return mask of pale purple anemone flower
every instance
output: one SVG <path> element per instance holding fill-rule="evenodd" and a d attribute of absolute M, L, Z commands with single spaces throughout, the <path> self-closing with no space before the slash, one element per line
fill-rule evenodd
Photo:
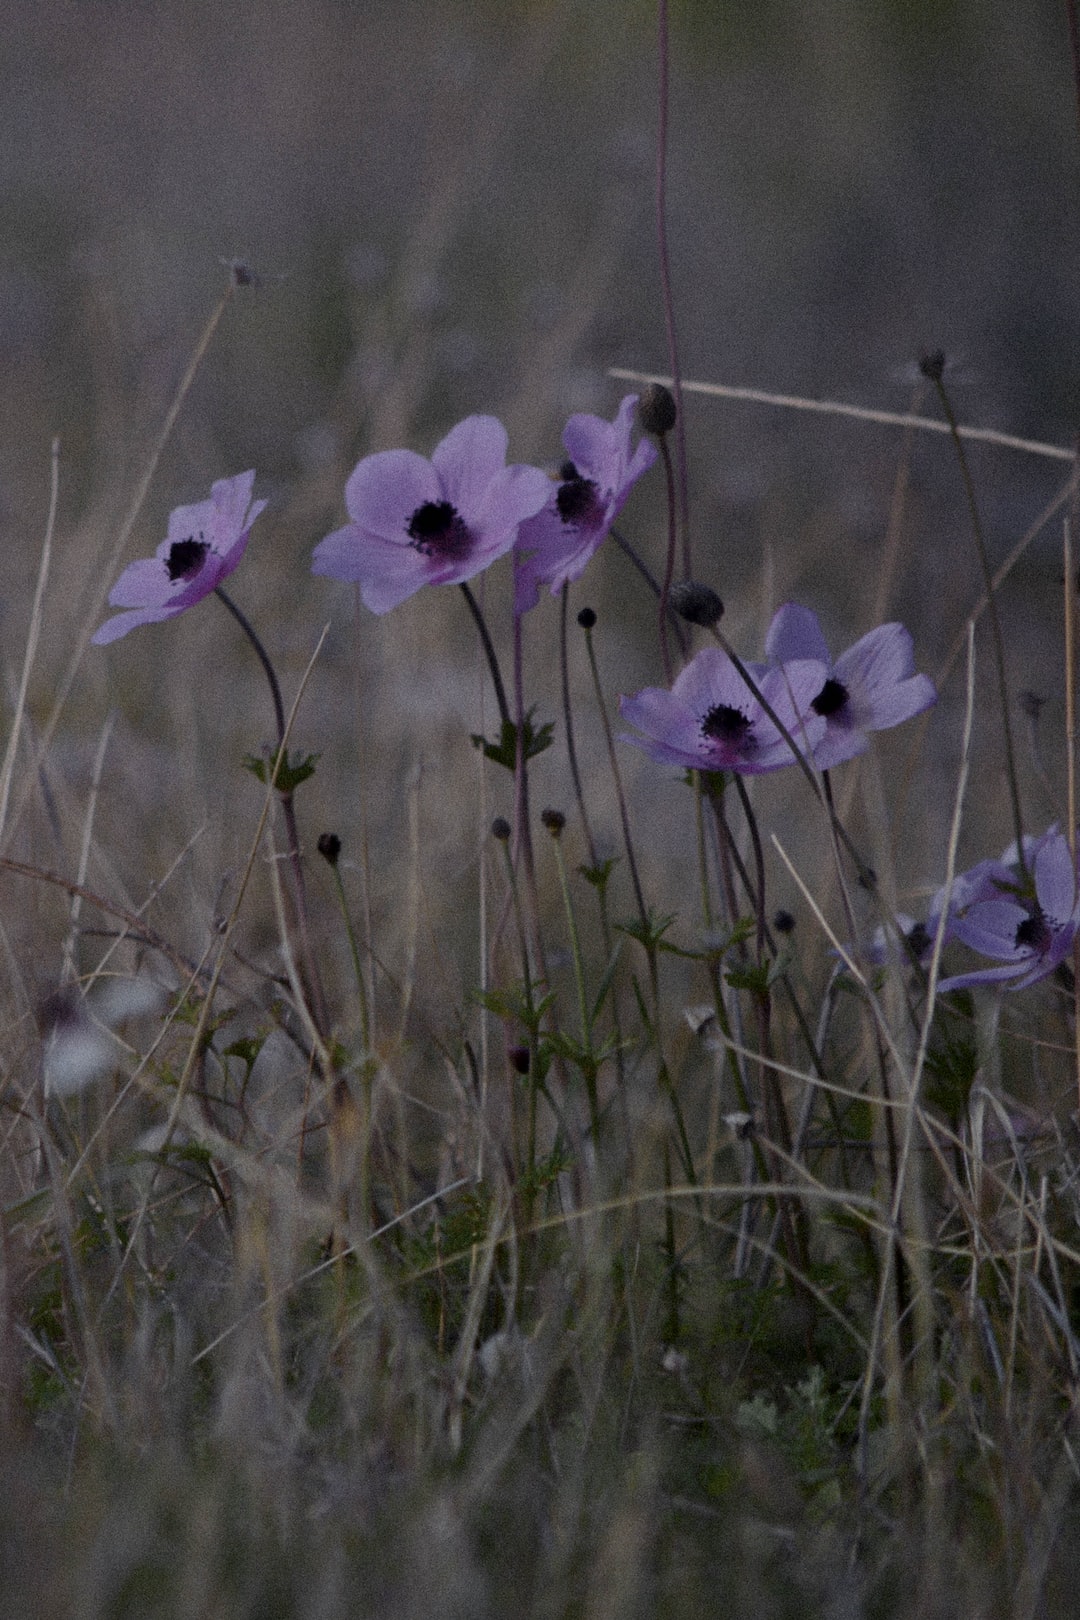
<path fill-rule="evenodd" d="M 375 453 L 361 460 L 346 483 L 346 505 L 352 521 L 320 542 L 314 551 L 313 573 L 357 583 L 367 608 L 382 615 L 426 585 L 464 583 L 513 546 L 521 522 L 537 513 L 549 498 L 551 482 L 539 468 L 505 464 L 508 440 L 505 428 L 495 417 L 474 414 L 457 425 L 437 446 L 430 460 L 406 449 Z"/>
<path fill-rule="evenodd" d="M 915 673 L 912 637 L 899 622 L 883 625 L 865 635 L 833 663 L 815 613 L 791 602 L 781 607 L 773 618 L 766 641 L 766 651 L 770 664 L 779 665 L 794 659 L 816 659 L 826 665 L 827 677 L 811 706 L 827 722 L 824 737 L 815 750 L 815 761 L 823 771 L 867 750 L 869 732 L 892 727 L 926 710 L 936 701 L 937 693 L 929 677 Z"/>
<path fill-rule="evenodd" d="M 1016 863 L 1006 857 L 1017 854 L 1015 844 L 1001 863 L 983 862 L 957 883 L 974 879 L 975 898 L 949 923 L 950 936 L 1002 964 L 955 975 L 940 981 L 939 990 L 944 992 L 982 984 L 1001 984 L 1013 989 L 1025 988 L 1052 973 L 1070 955 L 1080 921 L 1080 900 L 1076 864 L 1065 836 L 1052 827 L 1040 840 L 1025 840 L 1025 853 L 1029 858 L 1030 878 L 1026 886 Z M 951 908 L 956 905 L 956 884 Z"/>
<path fill-rule="evenodd" d="M 760 774 L 795 763 L 794 751 L 742 678 L 727 654 L 715 646 L 706 646 L 683 668 L 670 691 L 650 687 L 619 700 L 622 715 L 645 736 L 623 736 L 658 761 L 700 770 Z M 809 755 L 825 734 L 825 720 L 813 712 L 810 704 L 826 679 L 827 667 L 817 660 L 795 660 L 778 669 L 749 666 L 762 694 L 797 745 Z"/>
<path fill-rule="evenodd" d="M 137 626 L 169 619 L 193 606 L 214 590 L 237 568 L 248 542 L 252 525 L 268 503 L 251 499 L 255 473 L 250 471 L 213 483 L 209 500 L 173 509 L 168 522 L 167 536 L 153 558 L 137 560 L 124 570 L 110 594 L 109 605 L 127 610 L 105 621 L 92 638 L 93 644 L 109 644 Z"/>
<path fill-rule="evenodd" d="M 542 511 L 521 526 L 516 546 L 515 611 L 520 615 L 536 605 L 542 584 L 547 584 L 555 596 L 565 583 L 578 578 L 614 523 L 636 481 L 655 463 L 658 451 L 646 437 L 631 451 L 632 428 L 639 395 L 624 396 L 612 423 L 585 412 L 570 417 L 562 437 L 569 459 L 560 467 L 559 482 Z"/>

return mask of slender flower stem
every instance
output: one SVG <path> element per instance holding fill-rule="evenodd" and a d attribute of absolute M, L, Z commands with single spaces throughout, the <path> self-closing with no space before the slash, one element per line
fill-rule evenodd
<path fill-rule="evenodd" d="M 484 616 L 475 596 L 467 582 L 460 582 L 460 587 L 479 633 L 491 675 L 501 719 L 505 726 L 512 724 L 511 713 L 495 649 Z"/>
<path fill-rule="evenodd" d="M 600 1121 L 596 1079 L 597 1065 L 593 1050 L 592 1027 L 581 942 L 562 849 L 561 837 L 553 836 L 560 888 L 567 920 L 578 1005 L 579 1020 L 581 1028 L 582 1062 L 589 1107 L 591 1132 L 594 1142 L 599 1142 Z"/>
<path fill-rule="evenodd" d="M 365 1053 L 369 1053 L 371 1046 L 371 1029 L 366 982 L 359 945 L 349 906 L 339 865 L 335 861 L 332 865 L 332 871 L 344 924 L 358 992 L 362 1043 Z"/>
<path fill-rule="evenodd" d="M 696 1185 L 696 1174 L 685 1121 L 661 1042 L 659 965 L 656 940 L 652 936 L 652 921 L 646 906 L 635 855 L 625 795 L 592 637 L 592 623 L 583 624 L 594 689 L 605 736 L 609 762 L 620 812 L 625 848 L 641 926 L 641 940 L 648 961 L 653 1007 L 653 1037 L 656 1041 L 658 1057 L 658 1083 L 670 1100 L 686 1176 L 692 1185 Z"/>
<path fill-rule="evenodd" d="M 560 595 L 560 657 L 561 689 L 566 746 L 575 796 L 589 854 L 590 864 L 594 870 L 598 867 L 598 856 L 585 803 L 576 749 L 569 681 L 568 636 L 568 583 L 564 583 Z"/>
<path fill-rule="evenodd" d="M 671 457 L 666 438 L 662 438 L 659 443 L 665 470 L 668 502 L 668 536 L 664 575 L 659 594 L 659 629 L 662 661 L 666 680 L 670 686 L 673 678 L 672 662 L 668 638 L 668 616 L 669 598 L 674 575 L 677 542 L 675 489 Z M 690 577 L 687 572 L 684 577 Z"/>
<path fill-rule="evenodd" d="M 274 708 L 279 749 L 283 741 L 285 733 L 285 714 L 280 686 L 275 671 L 263 644 L 247 617 L 222 587 L 218 585 L 213 593 L 219 598 L 245 634 L 259 659 L 270 686 Z"/>
<path fill-rule="evenodd" d="M 982 571 L 994 653 L 1006 758 L 1006 770 L 1018 855 L 1018 865 L 1023 878 L 1028 874 L 1023 842 L 1023 822 L 1009 708 L 1009 694 L 1005 660 L 1004 641 L 998 613 L 993 578 L 965 447 L 948 392 L 943 382 L 940 366 L 931 363 L 941 357 L 933 355 L 924 364 L 923 369 L 934 385 L 951 434 L 964 487 L 977 553 Z"/>
<path fill-rule="evenodd" d="M 600 676 L 592 634 L 592 626 L 585 628 L 586 643 L 594 689 L 604 731 L 611 772 L 615 787 L 627 860 L 642 928 L 647 929 L 649 920 L 635 854 L 624 790 Z"/>
<path fill-rule="evenodd" d="M 608 532 L 618 547 L 628 559 L 657 598 L 661 597 L 662 587 L 637 551 L 621 532 L 613 528 Z M 681 655 L 685 657 L 688 647 L 685 631 L 685 625 L 669 604 L 666 609 L 666 620 L 675 630 Z"/>
<path fill-rule="evenodd" d="M 299 837 L 292 791 L 278 791 L 286 827 L 289 860 L 292 868 L 296 895 L 296 906 L 313 1019 L 321 1037 L 325 1040 L 329 1029 L 328 1014 L 322 985 L 310 939 L 309 916 Z M 263 644 L 247 617 L 222 587 L 217 586 L 214 592 L 240 627 L 259 658 L 271 690 L 278 736 L 277 756 L 272 767 L 275 775 L 285 762 L 286 721 L 280 686 L 275 671 Z"/>
<path fill-rule="evenodd" d="M 672 289 L 667 230 L 666 201 L 669 89 L 669 41 L 667 0 L 658 0 L 658 102 L 655 210 L 661 289 L 673 392 L 676 404 L 676 451 L 678 467 L 679 500 L 683 545 L 683 570 L 685 578 L 692 579 L 687 464 L 682 388 Z"/>

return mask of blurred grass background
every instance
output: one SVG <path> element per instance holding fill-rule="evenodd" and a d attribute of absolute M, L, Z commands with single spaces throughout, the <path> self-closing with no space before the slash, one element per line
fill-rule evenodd
<path fill-rule="evenodd" d="M 649 0 L 182 4 L 15 2 L 5 6 L 0 79 L 0 608 L 6 699 L 16 685 L 47 506 L 50 440 L 62 437 L 61 513 L 29 716 L 41 726 L 151 445 L 234 257 L 252 265 L 264 283 L 234 299 L 184 406 L 129 551 L 149 555 L 172 507 L 251 465 L 271 502 L 232 586 L 294 691 L 323 623 L 332 624 L 294 739 L 323 756 L 298 805 L 307 841 L 329 826 L 344 836 L 351 883 L 368 839 L 374 936 L 389 967 L 403 974 L 419 933 L 412 1019 L 450 1038 L 477 977 L 478 848 L 510 785 L 477 773 L 466 735 L 494 710 L 457 593 L 425 592 L 385 620 L 354 610 L 347 589 L 309 577 L 311 546 L 343 519 L 343 479 L 361 453 L 406 443 L 426 453 L 456 419 L 490 409 L 510 426 L 512 459 L 554 462 L 568 412 L 615 409 L 611 364 L 666 370 L 653 217 L 656 16 Z M 940 345 L 957 363 L 955 401 L 963 419 L 1068 444 L 1076 425 L 1078 154 L 1064 15 L 1052 0 L 765 0 L 752 6 L 674 0 L 669 214 L 676 307 L 685 375 L 906 410 L 920 352 Z M 272 1433 L 237 1338 L 231 1407 L 199 1456 L 163 1431 L 132 1496 L 124 1447 L 94 1453 L 64 1518 L 49 1495 L 74 1440 L 60 1423 L 37 1486 L 11 1512 L 9 1586 L 62 1613 L 78 1593 L 86 1613 L 202 1612 L 210 1592 L 233 1592 L 234 1612 L 346 1612 L 348 1579 L 367 1570 L 370 1613 L 511 1613 L 515 1565 L 556 1569 L 551 1591 L 588 1590 L 581 1613 L 647 1612 L 654 1589 L 687 1614 L 722 1566 L 757 1615 L 856 1602 L 828 1536 L 808 1536 L 778 1576 L 771 1525 L 798 1516 L 780 1481 L 737 1437 L 700 1439 L 711 1470 L 751 1468 L 753 1524 L 720 1505 L 700 1536 L 660 1526 L 657 1434 L 643 1432 L 624 1472 L 603 1466 L 627 1441 L 615 1403 L 595 1399 L 596 1452 L 520 1466 L 498 1500 L 476 1498 L 467 1468 L 430 1494 L 408 1474 L 392 1398 L 385 1448 L 356 1472 L 321 1454 L 301 1489 L 283 1462 L 291 1437 Z M 725 596 L 730 636 L 752 657 L 775 605 L 793 595 L 817 608 L 836 652 L 870 627 L 874 605 L 909 622 L 920 667 L 934 674 L 981 589 L 954 457 L 944 440 L 915 442 L 894 582 L 878 604 L 901 438 L 891 431 L 691 398 L 687 415 L 697 572 Z M 140 904 L 199 827 L 206 830 L 152 913 L 175 946 L 199 956 L 246 853 L 262 798 L 235 761 L 270 737 L 270 710 L 251 658 L 216 603 L 86 656 L 12 847 L 26 858 L 74 872 L 101 729 L 113 713 L 87 881 L 123 904 Z M 35 1009 L 58 975 L 69 916 L 62 895 L 5 887 L 7 1073 L 31 1073 L 37 1058 Z M 1045 696 L 1048 737 L 1061 733 L 1060 549 L 1055 529 L 1033 547 L 1003 602 L 1013 685 Z M 905 798 L 887 795 L 904 886 L 939 882 L 960 718 L 956 677 L 932 719 Z M 626 749 L 646 879 L 659 907 L 693 908 L 694 839 L 689 795 Z M 610 692 L 658 681 L 650 605 L 608 547 L 572 597 L 600 611 L 598 639 Z M 1062 469 L 992 449 L 971 455 L 993 560 L 1001 559 L 1062 482 Z M 980 722 L 966 862 L 997 851 L 1010 836 L 992 698 Z M 813 875 L 825 865 L 819 829 L 787 780 L 755 790 L 760 815 Z M 527 665 L 545 716 L 554 718 L 554 603 L 530 617 Z M 187 1302 L 253 1286 L 250 1253 L 229 1284 L 220 1246 L 187 1257 Z M 131 1350 L 130 1408 L 137 1428 L 155 1408 L 156 1323 Z M 347 971 L 325 873 L 312 874 L 315 903 L 344 1023 Z M 626 530 L 656 560 L 664 519 L 658 478 L 628 508 Z M 428 1104 L 446 1078 L 422 1040 L 401 1054 L 396 1079 Z M 570 803 L 566 765 L 558 746 L 536 763 L 533 804 Z M 592 720 L 580 713 L 588 794 L 617 828 Z M 360 1338 L 348 1393 L 375 1406 L 383 1346 Z M 277 934 L 264 892 L 244 914 L 248 955 L 271 961 Z M 854 826 L 889 841 L 868 760 Z M 875 750 L 891 788 L 909 768 L 907 732 Z M 606 1322 L 599 1288 L 584 1315 L 601 1383 Z M 393 1377 L 424 1415 L 436 1397 L 411 1365 Z M 199 1372 L 161 1416 L 200 1409 Z M 496 620 L 508 597 L 505 569 L 483 587 Z M 436 1137 L 446 1120 L 415 1113 L 410 1141 Z M 709 1087 L 684 1030 L 676 1062 Z M 386 1596 L 386 1544 L 409 1574 Z M 59 1536 L 68 1560 L 42 1579 Z M 574 1511 L 600 1527 L 575 1541 Z M 370 1539 L 340 1539 L 355 1519 Z"/>

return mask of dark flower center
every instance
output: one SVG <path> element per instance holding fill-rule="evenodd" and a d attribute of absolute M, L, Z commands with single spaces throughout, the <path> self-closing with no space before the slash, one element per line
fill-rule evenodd
<path fill-rule="evenodd" d="M 416 550 L 427 556 L 446 561 L 456 561 L 467 557 L 472 547 L 473 537 L 468 527 L 451 503 L 447 501 L 433 502 L 429 501 L 417 508 L 412 515 L 407 532 Z"/>
<path fill-rule="evenodd" d="M 572 461 L 562 463 L 560 470 L 561 481 L 556 497 L 556 505 L 562 522 L 570 527 L 601 520 L 602 508 L 598 488 L 595 482 L 581 475 Z"/>
<path fill-rule="evenodd" d="M 819 716 L 826 719 L 838 713 L 847 704 L 849 696 L 848 689 L 840 682 L 830 676 L 810 707 Z"/>
<path fill-rule="evenodd" d="M 1050 946 L 1053 936 L 1051 927 L 1041 910 L 1036 910 L 1033 915 L 1023 920 L 1017 927 L 1014 943 L 1017 948 L 1028 947 L 1037 952 L 1044 951 Z"/>
<path fill-rule="evenodd" d="M 731 705 L 719 704 L 711 708 L 701 721 L 702 734 L 708 739 L 738 747 L 745 747 L 751 742 L 752 722 L 742 711 Z"/>
<path fill-rule="evenodd" d="M 190 537 L 173 543 L 166 559 L 166 568 L 170 582 L 190 579 L 199 571 L 210 548 L 209 543 L 202 539 Z"/>
<path fill-rule="evenodd" d="M 934 942 L 923 922 L 916 922 L 906 936 L 906 942 L 912 955 L 917 959 L 921 958 Z"/>

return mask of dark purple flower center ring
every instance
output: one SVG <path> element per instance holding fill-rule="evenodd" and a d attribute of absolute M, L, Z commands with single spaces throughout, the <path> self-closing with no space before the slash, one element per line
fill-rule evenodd
<path fill-rule="evenodd" d="M 1043 952 L 1050 947 L 1053 937 L 1052 930 L 1043 913 L 1037 910 L 1033 915 L 1023 920 L 1016 929 L 1014 944 L 1018 948 L 1028 947 L 1037 952 Z"/>
<path fill-rule="evenodd" d="M 563 478 L 556 495 L 556 506 L 562 522 L 570 527 L 602 520 L 603 513 L 598 488 L 595 482 L 579 474 L 573 463 L 567 462 L 560 470 Z"/>
<path fill-rule="evenodd" d="M 849 695 L 847 688 L 839 681 L 830 676 L 811 705 L 813 711 L 821 717 L 826 719 L 840 712 L 848 701 Z"/>
<path fill-rule="evenodd" d="M 209 543 L 202 539 L 190 537 L 173 543 L 166 559 L 166 568 L 170 582 L 189 579 L 199 571 L 210 548 Z"/>
<path fill-rule="evenodd" d="M 425 555 L 448 561 L 458 561 L 468 557 L 473 543 L 473 537 L 468 527 L 450 502 L 444 500 L 439 502 L 428 501 L 416 509 L 406 530 L 415 549 Z"/>
<path fill-rule="evenodd" d="M 752 722 L 742 711 L 731 705 L 719 704 L 711 708 L 701 721 L 701 728 L 705 737 L 727 744 L 744 745 L 749 741 L 749 734 L 752 729 Z"/>

